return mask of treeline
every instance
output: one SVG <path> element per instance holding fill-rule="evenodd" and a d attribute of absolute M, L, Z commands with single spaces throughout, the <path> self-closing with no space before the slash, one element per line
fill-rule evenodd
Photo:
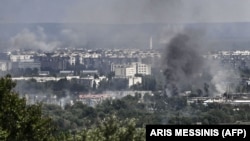
<path fill-rule="evenodd" d="M 145 128 L 145 125 L 150 124 L 218 124 L 234 124 L 238 122 L 246 123 L 246 122 L 250 121 L 250 110 L 249 112 L 250 105 L 237 105 L 214 103 L 209 104 L 205 105 L 202 103 L 188 103 L 187 100 L 188 97 L 167 97 L 163 95 L 159 92 L 152 95 L 147 94 L 142 98 L 140 94 L 138 94 L 134 97 L 130 96 L 124 97 L 123 99 L 111 100 L 107 100 L 93 108 L 88 106 L 81 103 L 77 103 L 72 106 L 66 105 L 64 109 L 62 109 L 58 106 L 48 105 L 44 105 L 43 109 L 43 113 L 53 118 L 55 125 L 64 131 L 72 130 L 77 131 L 81 131 L 81 129 L 89 129 L 98 125 L 98 122 L 101 121 L 110 115 L 116 115 L 117 118 L 121 120 L 132 119 L 134 118 L 138 120 L 135 125 L 138 128 Z"/>

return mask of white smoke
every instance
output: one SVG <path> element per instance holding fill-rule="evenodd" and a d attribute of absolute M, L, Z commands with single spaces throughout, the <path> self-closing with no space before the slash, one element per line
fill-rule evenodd
<path fill-rule="evenodd" d="M 228 70 L 222 67 L 218 64 L 213 61 L 210 61 L 210 70 L 212 78 L 211 82 L 215 87 L 216 91 L 214 92 L 214 96 L 220 96 L 226 92 L 229 92 L 229 86 L 230 88 L 232 84 L 235 85 L 237 85 L 239 83 L 238 81 L 240 77 L 239 72 L 237 71 L 232 70 Z M 230 92 L 234 92 L 235 88 L 233 86 L 230 90 Z"/>
<path fill-rule="evenodd" d="M 10 41 L 9 41 L 12 48 L 25 49 L 30 49 L 39 50 L 50 51 L 60 46 L 61 43 L 58 41 L 50 41 L 48 40 L 43 28 L 43 27 L 38 26 L 36 32 L 32 32 L 28 29 L 27 28 L 23 29 L 20 33 L 18 33 L 13 37 L 10 38 Z"/>
<path fill-rule="evenodd" d="M 82 47 L 87 44 L 87 37 L 84 31 L 80 30 L 79 29 L 79 28 L 75 30 L 76 29 L 66 28 L 64 29 L 62 29 L 60 34 L 63 36 L 64 42 L 66 46 L 73 47 L 80 47 L 78 46 Z"/>
<path fill-rule="evenodd" d="M 60 105 L 63 110 L 65 107 L 65 105 L 70 104 L 70 105 L 73 104 L 72 101 L 72 97 L 70 96 L 70 92 L 67 90 L 65 90 L 66 96 L 59 99 Z"/>

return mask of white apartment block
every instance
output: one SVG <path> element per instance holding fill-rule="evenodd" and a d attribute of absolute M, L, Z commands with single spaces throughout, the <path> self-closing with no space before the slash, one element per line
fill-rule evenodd
<path fill-rule="evenodd" d="M 0 62 L 0 71 L 7 71 L 8 70 L 8 66 L 7 62 Z"/>
<path fill-rule="evenodd" d="M 134 63 L 127 65 L 129 64 L 112 64 L 111 67 L 111 71 L 115 72 L 115 76 L 118 77 L 132 77 L 136 74 L 149 75 L 151 75 L 151 66 L 147 64 L 144 64 L 136 62 Z"/>
<path fill-rule="evenodd" d="M 114 72 L 115 72 L 116 67 L 117 68 L 121 68 L 130 67 L 132 65 L 128 64 L 113 64 L 112 62 L 111 67 L 111 71 Z"/>
<path fill-rule="evenodd" d="M 75 65 L 76 63 L 76 57 L 74 56 L 70 56 L 69 60 L 68 60 L 70 65 Z"/>
<path fill-rule="evenodd" d="M 118 77 L 132 77 L 136 74 L 136 70 L 132 67 L 119 67 L 115 68 L 115 69 L 114 73 L 115 71 L 115 76 Z"/>
<path fill-rule="evenodd" d="M 7 64 L 3 62 L 0 62 L 0 71 L 7 71 Z"/>
<path fill-rule="evenodd" d="M 151 75 L 151 66 L 147 64 L 138 63 L 136 63 L 132 65 L 135 65 L 136 69 L 136 73 L 138 74 L 147 75 Z"/>
<path fill-rule="evenodd" d="M 125 68 L 126 70 L 126 77 L 133 77 L 136 73 L 136 71 L 134 67 L 129 67 Z"/>
<path fill-rule="evenodd" d="M 10 58 L 11 62 L 34 62 L 33 58 L 32 60 L 33 55 L 10 55 Z"/>
<path fill-rule="evenodd" d="M 11 63 L 6 61 L 0 61 L 0 71 L 7 71 L 11 69 Z"/>

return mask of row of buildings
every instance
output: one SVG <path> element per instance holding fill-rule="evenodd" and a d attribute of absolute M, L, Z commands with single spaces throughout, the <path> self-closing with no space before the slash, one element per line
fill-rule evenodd
<path fill-rule="evenodd" d="M 15 80 L 27 80 L 34 79 L 38 82 L 55 81 L 65 78 L 69 79 L 73 78 L 83 82 L 89 81 L 90 87 L 93 87 L 94 83 L 98 84 L 101 80 L 93 78 L 95 75 L 104 77 L 111 73 L 114 73 L 114 78 L 128 79 L 128 88 L 135 84 L 142 83 L 142 75 L 151 75 L 151 71 L 152 67 L 155 63 L 153 62 L 160 59 L 160 54 L 156 51 L 151 50 L 147 51 L 131 50 L 92 50 L 76 49 L 78 50 L 70 49 L 60 49 L 49 53 L 42 52 L 26 51 L 18 51 L 12 52 L 0 53 L 0 71 L 3 74 L 9 73 L 13 75 Z"/>
<path fill-rule="evenodd" d="M 79 50 L 60 49 L 53 52 L 47 53 L 43 52 L 23 51 L 10 52 L 4 53 L 0 53 L 0 71 L 4 72 L 8 71 L 17 72 L 21 70 L 30 69 L 32 70 L 35 69 L 39 71 L 48 71 L 52 73 L 58 73 L 61 71 L 73 70 L 74 72 L 79 74 L 80 71 L 85 70 L 96 70 L 103 74 L 107 74 L 115 70 L 114 66 L 123 65 L 123 69 L 126 64 L 127 71 L 126 72 L 127 74 L 129 71 L 127 64 L 130 64 L 134 62 L 141 62 L 141 64 L 137 64 L 137 68 L 132 71 L 138 71 L 139 73 L 150 74 L 151 72 L 147 68 L 145 69 L 141 68 L 146 65 L 150 65 L 155 64 L 155 62 L 159 61 L 160 57 L 161 56 L 159 52 L 151 50 L 150 51 L 128 50 Z M 132 64 L 132 68 L 136 65 Z M 118 75 L 118 68 L 116 71 Z"/>
<path fill-rule="evenodd" d="M 111 71 L 115 72 L 115 76 L 118 77 L 132 77 L 136 75 L 136 74 L 147 75 L 151 75 L 151 65 L 147 64 L 144 64 L 140 62 L 133 62 L 129 64 L 111 64 Z"/>
<path fill-rule="evenodd" d="M 127 96 L 133 96 L 133 97 L 137 95 L 139 96 L 139 101 L 137 102 L 143 102 L 144 96 L 146 94 L 152 95 L 152 91 L 107 91 L 103 93 L 105 94 L 80 94 L 76 101 L 81 102 L 89 106 L 95 107 L 96 105 L 101 103 L 105 100 L 109 99 L 112 100 L 116 99 L 120 99 Z"/>
<path fill-rule="evenodd" d="M 227 69 L 243 69 L 250 68 L 250 51 L 246 50 L 237 50 L 233 51 L 220 51 L 212 53 L 209 55 L 207 57 L 220 61 L 221 65 Z"/>

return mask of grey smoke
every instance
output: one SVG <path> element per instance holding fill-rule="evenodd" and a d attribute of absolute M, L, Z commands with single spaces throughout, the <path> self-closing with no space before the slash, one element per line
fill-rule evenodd
<path fill-rule="evenodd" d="M 125 24 L 138 23 L 185 23 L 208 22 L 237 22 L 250 21 L 249 10 L 248 6 L 250 3 L 249 1 L 221 0 L 156 0 L 125 0 L 127 1 L 119 0 L 108 0 L 104 1 L 100 0 L 93 1 L 89 0 L 84 0 L 79 2 L 69 10 L 69 14 L 66 18 L 67 21 L 72 21 L 84 23 L 95 23 L 116 24 L 127 23 Z"/>
<path fill-rule="evenodd" d="M 74 22 L 89 23 L 110 23 L 114 24 L 121 23 L 161 23 L 206 22 L 231 22 L 250 21 L 249 8 L 250 1 L 246 0 L 69 0 L 18 0 L 1 0 L 0 9 L 0 23 L 25 23 L 30 22 L 34 23 L 43 22 L 65 22 L 70 23 Z"/>
<path fill-rule="evenodd" d="M 183 92 L 191 90 L 196 93 L 200 96 L 214 96 L 223 94 L 226 90 L 227 85 L 226 82 L 229 82 L 231 78 L 239 76 L 234 72 L 230 72 L 223 69 L 218 61 L 213 60 L 209 58 L 205 58 L 204 56 L 206 52 L 202 46 L 207 46 L 202 36 L 201 32 L 193 32 L 187 31 L 189 32 L 185 32 L 178 34 L 172 38 L 167 46 L 164 54 L 163 55 L 163 66 L 164 74 L 166 82 L 166 87 L 165 85 L 167 95 L 172 96 L 178 95 Z"/>
<path fill-rule="evenodd" d="M 55 1 L 47 0 L 40 1 L 28 0 L 2 0 L 0 6 L 0 23 L 64 23 L 69 24 L 73 23 L 94 25 L 93 24 L 103 24 L 112 25 L 123 24 L 127 25 L 134 24 L 143 27 L 145 23 L 150 24 L 174 24 L 178 23 L 183 24 L 189 23 L 224 22 L 243 22 L 250 21 L 249 10 L 248 6 L 250 2 L 248 1 L 222 0 L 138 0 L 104 0 L 106 1 L 100 0 L 53 0 Z M 80 26 L 64 26 L 61 33 L 65 40 L 61 41 L 63 43 L 63 47 L 84 47 L 88 46 L 102 48 L 105 46 L 111 48 L 115 48 L 119 46 L 126 48 L 138 48 L 147 47 L 149 39 L 152 35 L 155 43 L 157 43 L 159 39 L 159 44 L 168 42 L 174 34 L 170 33 L 176 29 L 166 28 L 157 30 L 150 27 L 146 29 L 138 30 L 138 26 L 134 28 L 125 31 L 120 28 L 114 28 L 110 33 L 109 29 L 88 26 L 86 30 L 83 26 L 79 25 Z M 38 35 L 28 28 L 28 34 L 32 33 L 31 37 L 32 41 L 22 38 L 19 34 L 27 34 L 27 32 L 23 32 L 16 34 L 20 36 L 13 39 L 12 46 L 22 47 L 35 46 L 49 48 L 55 46 L 56 41 L 43 40 L 43 37 L 37 37 Z"/>
<path fill-rule="evenodd" d="M 197 45 L 193 44 L 189 36 L 185 34 L 179 34 L 172 39 L 167 47 L 165 56 L 164 60 L 165 66 L 164 74 L 166 77 L 166 86 L 168 90 L 169 89 L 171 94 L 176 95 L 179 93 L 179 89 L 187 87 L 200 77 L 200 75 L 204 66 L 204 61 L 200 53 L 199 54 L 199 49 Z"/>

